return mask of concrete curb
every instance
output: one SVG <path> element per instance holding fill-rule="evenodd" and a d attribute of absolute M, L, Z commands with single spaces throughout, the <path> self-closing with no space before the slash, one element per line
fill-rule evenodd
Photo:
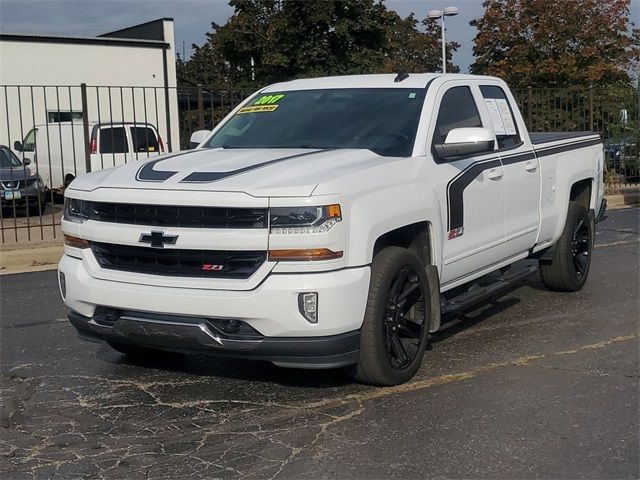
<path fill-rule="evenodd" d="M 640 190 L 634 191 L 626 191 L 620 194 L 606 195 L 607 200 L 609 208 L 613 208 L 621 206 L 630 205 L 640 204 Z"/>
<path fill-rule="evenodd" d="M 6 275 L 11 274 L 55 269 L 65 249 L 62 244 L 46 246 L 37 246 L 33 248 L 13 249 L 0 251 L 0 275 Z"/>

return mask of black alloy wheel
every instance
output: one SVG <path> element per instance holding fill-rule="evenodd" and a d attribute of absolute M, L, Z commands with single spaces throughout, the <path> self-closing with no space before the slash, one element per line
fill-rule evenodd
<path fill-rule="evenodd" d="M 415 359 L 424 340 L 425 316 L 425 308 L 424 289 L 421 278 L 411 265 L 406 265 L 397 272 L 388 295 L 384 321 L 385 352 L 390 365 L 395 369 L 404 369 Z"/>
<path fill-rule="evenodd" d="M 586 274 L 589 265 L 590 243 L 590 238 L 588 225 L 584 218 L 579 218 L 579 219 L 573 230 L 571 248 L 572 262 L 575 269 L 576 276 L 579 280 Z"/>
<path fill-rule="evenodd" d="M 412 378 L 421 366 L 424 353 L 428 343 L 431 312 L 431 291 L 425 267 L 417 255 L 405 248 L 391 246 L 383 249 L 375 255 L 372 263 L 369 290 L 361 331 L 358 363 L 346 369 L 348 374 L 357 381 L 365 384 L 385 386 L 396 385 L 406 382 Z"/>

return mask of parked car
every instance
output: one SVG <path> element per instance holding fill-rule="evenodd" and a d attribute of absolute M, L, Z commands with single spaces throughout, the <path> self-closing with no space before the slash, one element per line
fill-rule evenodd
<path fill-rule="evenodd" d="M 6 145 L 0 145 L 0 201 L 2 207 L 15 206 L 19 208 L 27 207 L 30 214 L 38 214 L 45 210 L 46 194 L 45 187 L 43 182 L 39 175 L 29 167 L 32 161 L 26 157 L 23 162 Z"/>
<path fill-rule="evenodd" d="M 300 368 L 346 368 L 355 380 L 369 384 L 392 385 L 408 381 L 422 364 L 430 333 L 441 329 L 441 315 L 454 315 L 494 296 L 533 273 L 534 267 L 511 266 L 522 259 L 537 259 L 543 282 L 554 291 L 579 291 L 587 281 L 593 250 L 595 224 L 607 209 L 603 194 L 603 148 L 599 136 L 590 132 L 529 134 L 510 89 L 499 78 L 456 74 L 402 74 L 349 76 L 295 80 L 266 87 L 247 99 L 209 134 L 196 133 L 197 149 L 79 177 L 67 188 L 63 224 L 66 251 L 59 264 L 59 286 L 72 323 L 83 338 L 106 342 L 122 353 L 144 356 L 159 350 L 197 352 L 266 360 L 280 366 Z"/>
<path fill-rule="evenodd" d="M 14 142 L 14 149 L 19 152 L 28 152 L 33 154 L 34 160 L 47 187 L 61 194 L 77 175 L 87 172 L 85 153 L 89 150 L 91 166 L 91 172 L 124 164 L 131 161 L 158 155 L 164 152 L 164 146 L 156 127 L 148 123 L 107 123 L 89 122 L 90 137 L 89 144 L 85 145 L 83 124 L 78 122 L 61 122 L 34 126 L 28 133 L 23 140 Z"/>

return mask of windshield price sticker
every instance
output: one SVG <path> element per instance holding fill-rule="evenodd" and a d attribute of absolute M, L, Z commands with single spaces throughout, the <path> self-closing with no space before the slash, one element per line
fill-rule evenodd
<path fill-rule="evenodd" d="M 258 113 L 263 112 L 272 112 L 278 108 L 278 102 L 286 96 L 283 94 L 278 94 L 274 95 L 263 95 L 258 99 L 250 106 L 242 108 L 236 114 Z"/>

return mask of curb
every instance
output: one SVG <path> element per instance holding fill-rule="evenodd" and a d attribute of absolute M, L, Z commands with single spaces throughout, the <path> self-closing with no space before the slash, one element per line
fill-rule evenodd
<path fill-rule="evenodd" d="M 21 249 L 16 249 L 0 251 L 0 275 L 50 270 L 55 269 L 64 251 L 63 245 L 58 245 Z"/>
<path fill-rule="evenodd" d="M 628 191 L 620 194 L 608 195 L 604 196 L 607 198 L 608 208 L 613 208 L 628 205 L 640 204 L 640 191 Z"/>

